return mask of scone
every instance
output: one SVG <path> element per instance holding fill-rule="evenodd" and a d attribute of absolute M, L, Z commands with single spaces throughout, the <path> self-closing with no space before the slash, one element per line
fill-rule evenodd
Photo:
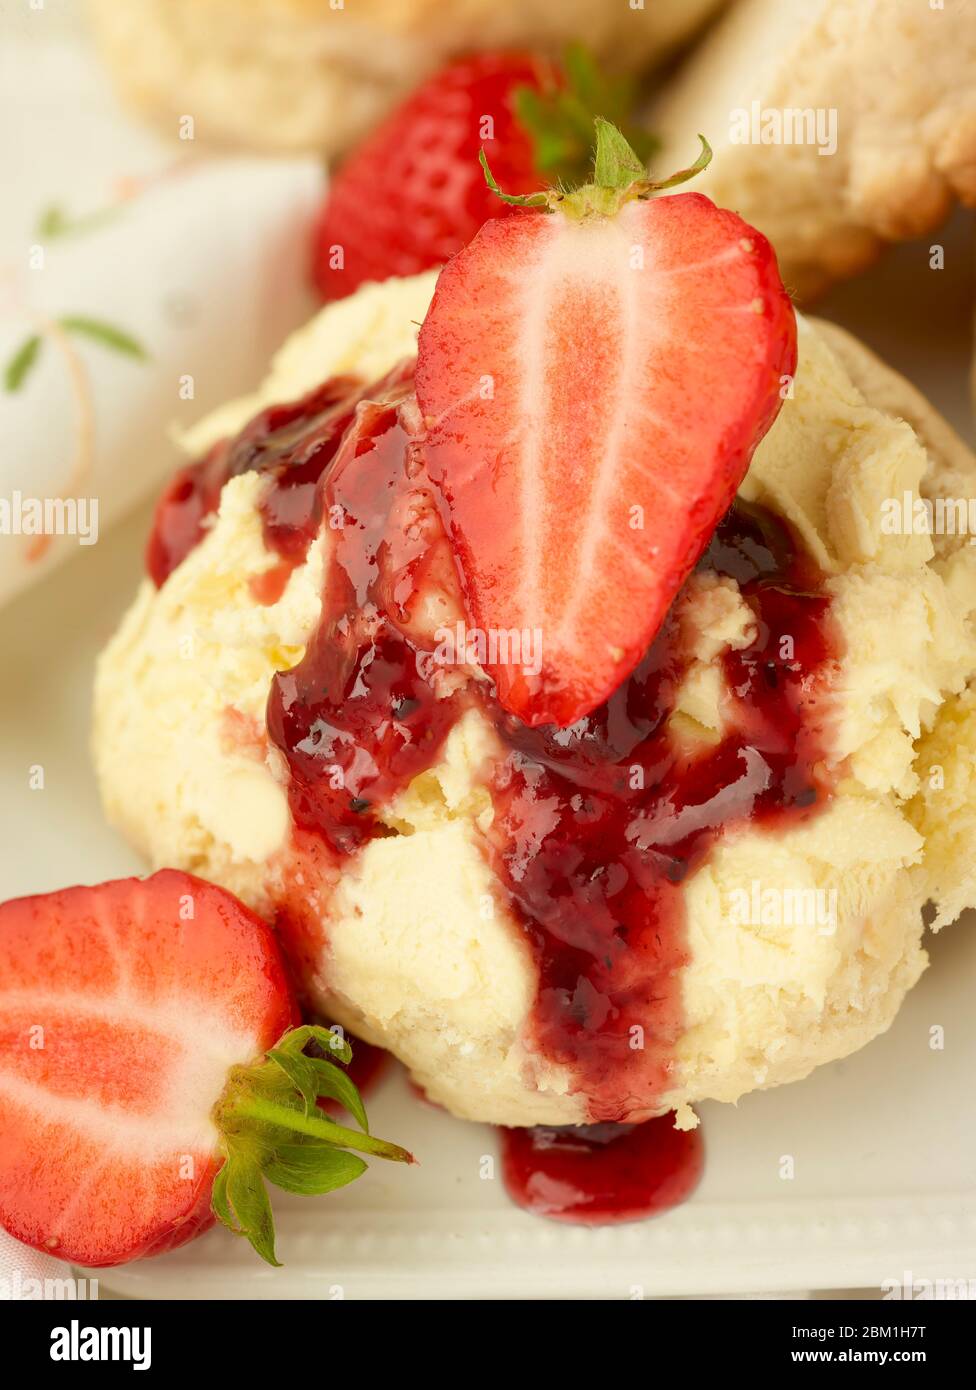
<path fill-rule="evenodd" d="M 641 7 L 590 0 L 453 0 L 338 0 L 88 0 L 95 34 L 125 98 L 175 131 L 180 116 L 192 115 L 197 140 L 224 141 L 266 151 L 320 151 L 332 156 L 358 139 L 419 81 L 454 55 L 487 48 L 522 47 L 557 54 L 570 40 L 583 39 L 595 54 L 622 68 L 637 69 L 676 45 L 697 27 L 722 0 L 656 0 Z"/>
<path fill-rule="evenodd" d="M 699 186 L 717 201 L 735 208 L 774 241 L 787 288 L 797 295 L 810 298 L 832 281 L 857 272 L 871 261 L 885 242 L 922 235 L 941 224 L 955 200 L 976 203 L 976 10 L 965 0 L 947 0 L 935 7 L 925 0 L 739 0 L 674 76 L 652 113 L 652 124 L 664 141 L 660 168 L 673 167 L 696 149 L 695 132 L 705 133 L 716 155 Z"/>
<path fill-rule="evenodd" d="M 798 368 L 775 423 L 756 451 L 735 505 L 674 606 L 667 639 L 639 679 L 663 701 L 648 744 L 634 732 L 639 688 L 608 706 L 611 715 L 554 734 L 488 718 L 477 705 L 449 714 L 464 675 L 439 673 L 436 700 L 398 673 L 396 652 L 376 644 L 360 678 L 393 692 L 394 718 L 413 719 L 422 772 L 403 772 L 383 804 L 343 804 L 339 834 L 352 852 L 339 862 L 316 831 L 314 798 L 303 772 L 324 740 L 349 739 L 302 703 L 330 681 L 322 605 L 333 603 L 334 552 L 370 530 L 336 531 L 329 506 L 306 529 L 297 555 L 281 542 L 299 495 L 273 500 L 247 458 L 326 439 L 344 398 L 322 379 L 378 377 L 412 354 L 436 276 L 374 284 L 324 311 L 282 351 L 263 390 L 203 423 L 189 441 L 203 463 L 177 483 L 161 509 L 149 556 L 152 573 L 97 665 L 94 753 L 106 814 L 154 865 L 182 866 L 228 887 L 278 925 L 312 1008 L 395 1052 L 429 1096 L 460 1116 L 510 1125 L 640 1119 L 673 1108 L 690 1125 L 692 1105 L 798 1079 L 883 1033 L 926 964 L 921 909 L 932 898 L 944 922 L 976 898 L 976 879 L 960 846 L 976 807 L 976 709 L 966 684 L 976 671 L 976 552 L 961 535 L 932 537 L 884 525 L 893 500 L 973 491 L 976 460 L 915 392 L 839 329 L 801 322 Z M 576 928 L 604 903 L 623 862 L 589 862 L 590 826 L 616 805 L 600 770 L 611 744 L 630 786 L 650 768 L 663 787 L 625 833 L 655 861 L 647 886 L 661 912 L 659 992 L 634 982 L 653 1029 L 632 1031 L 633 1090 L 590 1058 L 584 1073 L 545 1028 L 546 1007 L 566 990 Z M 464 623 L 449 565 L 437 547 L 408 553 L 405 574 L 425 576 L 413 623 L 451 643 Z M 346 751 L 355 765 L 387 766 L 383 711 Z M 573 1009 L 599 1032 L 601 1000 L 579 978 Z M 676 784 L 642 752 L 662 737 L 683 770 Z M 548 867 L 539 850 L 568 815 L 576 829 Z M 432 520 L 408 507 L 401 532 L 409 548 Z M 357 815 L 376 815 L 380 830 L 360 844 Z M 367 463 L 352 486 L 377 496 Z M 677 909 L 684 924 L 679 946 L 665 927 Z M 360 579 L 375 582 L 380 551 L 373 550 Z M 556 909 L 561 942 L 538 926 Z M 295 412 L 271 407 L 313 392 Z M 831 792 L 811 814 L 818 784 Z"/>

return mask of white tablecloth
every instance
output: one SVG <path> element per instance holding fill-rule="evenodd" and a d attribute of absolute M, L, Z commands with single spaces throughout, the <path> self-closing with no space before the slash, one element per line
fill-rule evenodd
<path fill-rule="evenodd" d="M 168 429 L 187 426 L 225 399 L 250 389 L 261 379 L 272 351 L 315 307 L 307 282 L 307 248 L 310 217 L 322 194 L 325 179 L 318 161 L 226 157 L 203 149 L 196 140 L 164 138 L 133 123 L 119 108 L 85 40 L 45 34 L 46 12 L 23 6 L 13 35 L 6 24 L 0 56 L 0 166 L 4 174 L 0 213 L 0 603 L 81 544 L 77 534 L 39 540 L 29 533 L 31 510 L 47 497 L 98 498 L 98 533 L 159 486 L 179 458 Z M 3 377 L 34 338 L 40 339 L 33 362 L 15 390 Z"/>

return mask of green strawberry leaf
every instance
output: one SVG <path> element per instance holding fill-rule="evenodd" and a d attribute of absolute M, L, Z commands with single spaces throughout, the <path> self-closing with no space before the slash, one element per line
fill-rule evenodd
<path fill-rule="evenodd" d="M 505 203 L 516 206 L 547 208 L 553 195 L 543 191 L 528 195 L 509 195 L 502 190 L 495 179 L 489 167 L 483 147 L 479 153 L 479 161 L 482 167 L 488 188 Z"/>
<path fill-rule="evenodd" d="M 596 118 L 596 150 L 594 168 L 594 182 L 601 187 L 624 189 L 645 176 L 644 165 L 619 130 L 604 118 Z"/>
<path fill-rule="evenodd" d="M 24 383 L 37 360 L 41 345 L 41 338 L 37 335 L 29 336 L 7 362 L 4 372 L 4 385 L 7 392 L 17 392 Z"/>
<path fill-rule="evenodd" d="M 339 1062 L 347 1064 L 352 1060 L 352 1048 L 340 1033 L 318 1025 L 306 1024 L 293 1029 L 278 1042 L 275 1049 L 295 1053 L 303 1052 L 309 1042 L 314 1042 L 327 1056 Z"/>
<path fill-rule="evenodd" d="M 274 1062 L 299 1091 L 304 1103 L 304 1109 L 306 1116 L 315 1104 L 318 1095 L 317 1086 L 317 1076 L 311 1060 L 301 1053 L 283 1049 L 273 1049 L 265 1055 Z"/>
<path fill-rule="evenodd" d="M 596 103 L 604 103 L 612 84 L 602 76 L 592 53 L 580 41 L 568 44 L 563 56 L 563 65 L 569 90 L 576 94 L 583 105 L 592 107 Z"/>
<path fill-rule="evenodd" d="M 649 186 L 651 191 L 659 191 L 676 186 L 688 181 L 708 167 L 713 157 L 713 151 L 705 136 L 699 133 L 698 137 L 702 147 L 699 155 L 692 165 L 671 175 L 665 179 L 652 181 Z"/>
<path fill-rule="evenodd" d="M 324 1145 L 312 1144 L 281 1146 L 263 1172 L 267 1180 L 283 1190 L 300 1194 L 323 1194 L 348 1184 L 360 1176 L 367 1168 L 366 1163 L 356 1155 Z"/>
<path fill-rule="evenodd" d="M 260 1256 L 273 1266 L 280 1266 L 275 1254 L 274 1224 L 270 1203 L 260 1168 L 250 1155 L 232 1150 L 225 1165 L 227 1172 L 225 1188 L 226 1198 L 237 1222 L 236 1233 L 244 1235 Z"/>
<path fill-rule="evenodd" d="M 215 1177 L 211 1194 L 211 1206 L 214 1213 L 221 1222 L 229 1229 L 235 1233 L 241 1233 L 232 1211 L 227 1194 L 228 1164 L 226 1160 Z"/>
<path fill-rule="evenodd" d="M 581 165 L 585 170 L 589 151 L 589 129 L 583 136 L 575 129 L 573 119 L 552 120 L 552 99 L 545 97 L 534 88 L 521 86 L 513 95 L 513 102 L 520 124 L 533 135 L 533 161 L 540 174 L 556 180 L 568 180 Z"/>
<path fill-rule="evenodd" d="M 562 63 L 563 81 L 541 90 L 527 86 L 517 88 L 513 95 L 513 105 L 519 122 L 532 141 L 534 162 L 541 175 L 562 187 L 576 187 L 587 180 L 594 157 L 594 120 L 600 117 L 621 128 L 640 160 L 645 164 L 659 142 L 631 119 L 638 93 L 632 78 L 604 75 L 589 51 L 581 44 L 572 44 L 566 50 Z"/>
<path fill-rule="evenodd" d="M 327 1060 L 313 1058 L 307 1060 L 314 1069 L 318 1096 L 332 1099 L 340 1103 L 356 1120 L 365 1132 L 369 1133 L 367 1114 L 358 1089 L 348 1076 Z"/>

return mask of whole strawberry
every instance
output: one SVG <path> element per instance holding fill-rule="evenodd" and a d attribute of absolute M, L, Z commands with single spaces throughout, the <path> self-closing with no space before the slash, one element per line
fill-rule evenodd
<path fill-rule="evenodd" d="M 466 245 L 486 220 L 514 211 L 502 208 L 484 184 L 477 161 L 483 147 L 500 182 L 512 193 L 532 193 L 543 181 L 580 180 L 591 161 L 594 115 L 623 123 L 633 93 L 629 83 L 604 81 L 581 48 L 573 48 L 561 65 L 525 52 L 488 52 L 456 61 L 425 82 L 346 161 L 335 176 L 313 234 L 313 276 L 324 299 L 347 296 L 365 281 L 412 275 L 441 264 Z M 631 144 L 646 158 L 651 140 L 630 129 Z"/>

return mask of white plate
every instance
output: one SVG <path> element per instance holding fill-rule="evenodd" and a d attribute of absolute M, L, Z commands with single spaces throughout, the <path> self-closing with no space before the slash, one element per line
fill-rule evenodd
<path fill-rule="evenodd" d="M 496 1152 L 492 1130 L 458 1122 L 413 1100 L 400 1075 L 390 1076 L 371 1101 L 375 1127 L 416 1150 L 422 1166 L 409 1170 L 376 1164 L 362 1181 L 323 1200 L 275 1196 L 283 1270 L 268 1270 L 239 1240 L 217 1230 L 182 1252 L 100 1274 L 103 1289 L 145 1297 L 633 1297 L 635 1288 L 648 1296 L 879 1286 L 886 1280 L 976 1278 L 976 1115 L 971 1104 L 976 1038 L 971 982 L 976 976 L 976 937 L 965 919 L 932 943 L 932 965 L 884 1039 L 796 1085 L 749 1097 L 738 1107 L 704 1106 L 707 1175 L 691 1202 L 650 1222 L 597 1230 L 560 1226 L 524 1214 L 509 1204 L 499 1179 L 481 1178 L 481 1157 Z M 141 865 L 101 821 L 87 750 L 92 660 L 129 598 L 140 570 L 146 512 L 73 560 L 0 616 L 0 897 L 136 872 Z M 946 236 L 947 270 L 930 271 L 927 246 L 904 247 L 868 277 L 835 293 L 822 310 L 854 330 L 918 383 L 963 432 L 969 433 L 967 385 L 970 343 L 972 220 L 959 216 Z M 44 790 L 29 790 L 29 768 L 44 766 Z M 931 1026 L 945 1029 L 945 1050 L 929 1050 Z M 780 1179 L 780 1159 L 788 1153 L 795 1161 L 795 1179 Z"/>

